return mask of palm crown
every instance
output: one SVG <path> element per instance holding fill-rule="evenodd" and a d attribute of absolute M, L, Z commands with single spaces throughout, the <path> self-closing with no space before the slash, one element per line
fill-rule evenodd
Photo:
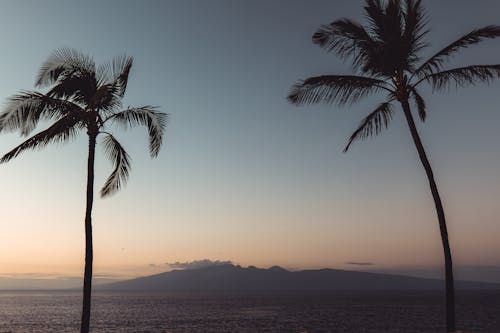
<path fill-rule="evenodd" d="M 386 2 L 379 0 L 367 0 L 364 10 L 368 23 L 366 27 L 353 20 L 344 18 L 320 27 L 313 36 L 313 42 L 328 51 L 336 54 L 345 60 L 351 60 L 355 75 L 326 75 L 309 78 L 299 82 L 292 87 L 288 99 L 295 104 L 309 104 L 322 102 L 352 103 L 370 94 L 384 91 L 388 94 L 386 101 L 377 106 L 361 123 L 351 136 L 344 150 L 345 153 L 354 141 L 378 134 L 391 121 L 394 111 L 392 102 L 413 101 L 418 111 L 419 118 L 424 121 L 426 117 L 426 104 L 418 90 L 419 85 L 425 82 L 430 84 L 434 90 L 441 90 L 454 84 L 458 87 L 479 82 L 488 82 L 492 79 L 500 76 L 500 65 L 474 65 L 449 69 L 445 69 L 446 61 L 460 50 L 490 38 L 500 37 L 500 26 L 488 26 L 474 30 L 458 39 L 431 56 L 428 60 L 423 62 L 418 52 L 429 45 L 425 39 L 427 33 L 425 16 L 420 0 L 390 0 Z"/>
<path fill-rule="evenodd" d="M 67 141 L 85 129 L 89 137 L 95 139 L 99 134 L 104 136 L 102 142 L 106 156 L 114 163 L 114 169 L 101 190 L 102 197 L 115 193 L 127 180 L 130 168 L 130 157 L 120 143 L 107 129 L 113 125 L 118 125 L 124 128 L 140 125 L 146 126 L 149 134 L 149 149 L 152 157 L 156 157 L 161 146 L 167 115 L 158 111 L 154 106 L 130 107 L 122 109 L 122 99 L 126 90 L 128 78 L 133 61 L 131 57 L 123 56 L 114 58 L 112 62 L 97 67 L 92 58 L 72 49 L 61 49 L 55 51 L 42 66 L 36 80 L 36 87 L 50 87 L 49 92 L 24 91 L 10 98 L 6 108 L 0 116 L 0 130 L 19 130 L 23 136 L 29 135 L 42 119 L 55 121 L 50 127 L 32 136 L 2 157 L 0 162 L 6 162 L 28 149 L 40 148 L 50 143 Z"/>

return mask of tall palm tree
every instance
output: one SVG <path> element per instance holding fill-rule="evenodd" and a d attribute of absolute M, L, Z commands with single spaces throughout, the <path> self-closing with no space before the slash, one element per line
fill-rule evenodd
<path fill-rule="evenodd" d="M 130 157 L 120 143 L 107 129 L 113 125 L 117 125 L 124 129 L 138 125 L 146 126 L 149 134 L 149 149 L 151 157 L 156 157 L 161 147 L 167 116 L 152 106 L 130 107 L 123 109 L 121 101 L 125 93 L 133 58 L 125 56 L 117 57 L 111 62 L 97 67 L 92 58 L 72 49 L 59 49 L 54 52 L 41 67 L 35 85 L 40 88 L 51 87 L 46 93 L 34 91 L 23 91 L 11 97 L 5 109 L 0 115 L 0 130 L 18 130 L 24 136 L 28 136 L 36 127 L 40 120 L 46 120 L 54 122 L 48 128 L 32 136 L 6 154 L 0 159 L 1 163 L 7 162 L 26 150 L 41 148 L 50 143 L 66 142 L 85 130 L 88 137 L 88 154 L 85 222 L 85 261 L 83 295 L 83 306 L 80 333 L 89 333 L 93 254 L 92 231 L 92 210 L 94 190 L 94 172 L 95 150 L 98 136 L 102 136 L 102 144 L 106 155 L 113 163 L 114 169 L 106 181 L 100 192 L 102 197 L 106 197 L 118 191 L 128 179 L 130 168 Z"/>
<path fill-rule="evenodd" d="M 500 64 L 490 65 L 473 65 L 456 68 L 445 68 L 446 61 L 459 51 L 487 39 L 500 37 L 500 26 L 487 26 L 472 31 L 443 48 L 423 62 L 419 54 L 429 44 L 424 40 L 428 32 L 426 28 L 426 17 L 420 0 L 366 0 L 364 9 L 368 25 L 364 26 L 354 20 L 343 18 L 322 26 L 315 32 L 312 38 L 314 43 L 345 60 L 351 60 L 354 75 L 326 75 L 311 77 L 295 84 L 287 97 L 291 103 L 298 105 L 322 102 L 343 104 L 355 102 L 371 93 L 386 92 L 386 99 L 362 120 L 359 126 L 351 135 L 344 150 L 346 153 L 354 141 L 379 134 L 389 123 L 396 111 L 395 104 L 399 104 L 404 115 L 419 157 L 426 173 L 437 212 L 445 261 L 446 307 L 446 332 L 455 332 L 454 288 L 452 258 L 443 207 L 431 167 L 416 127 L 410 103 L 416 107 L 418 117 L 424 122 L 426 118 L 426 104 L 418 89 L 423 83 L 428 83 L 434 91 L 444 90 L 451 85 L 461 87 L 482 82 L 488 82 L 500 76 Z"/>

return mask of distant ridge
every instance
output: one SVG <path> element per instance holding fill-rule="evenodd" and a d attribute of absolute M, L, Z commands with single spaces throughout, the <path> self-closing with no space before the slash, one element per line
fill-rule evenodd
<path fill-rule="evenodd" d="M 101 290 L 160 291 L 254 291 L 317 290 L 439 290 L 444 288 L 444 282 L 440 280 L 411 277 L 406 276 L 331 269 L 289 271 L 278 266 L 274 266 L 268 269 L 264 269 L 251 266 L 245 268 L 238 265 L 225 264 L 195 269 L 178 270 L 97 286 L 95 288 Z M 463 281 L 456 281 L 456 289 L 500 289 L 500 284 Z"/>

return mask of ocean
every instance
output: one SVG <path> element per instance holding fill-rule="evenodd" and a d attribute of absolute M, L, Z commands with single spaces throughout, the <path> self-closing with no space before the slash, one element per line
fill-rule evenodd
<path fill-rule="evenodd" d="M 93 293 L 91 332 L 96 333 L 253 333 L 261 332 L 278 333 L 327 333 L 444 333 L 444 302 L 442 293 L 433 291 L 322 292 L 218 293 L 128 293 L 98 291 Z M 79 331 L 81 293 L 72 291 L 2 291 L 0 295 L 0 333 L 75 333 Z M 500 291 L 460 291 L 457 295 L 457 325 L 459 329 L 472 333 L 500 333 Z"/>

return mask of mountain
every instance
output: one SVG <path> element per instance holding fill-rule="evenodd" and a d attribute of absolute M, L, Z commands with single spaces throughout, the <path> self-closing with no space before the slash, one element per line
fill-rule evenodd
<path fill-rule="evenodd" d="M 440 280 L 404 276 L 332 269 L 289 271 L 278 266 L 274 266 L 268 269 L 263 269 L 250 266 L 246 268 L 229 264 L 193 269 L 177 270 L 99 286 L 95 289 L 104 290 L 161 291 L 268 291 L 291 290 L 398 290 L 427 289 L 432 290 L 443 289 L 445 283 Z M 500 289 L 500 284 L 463 281 L 456 281 L 456 289 Z"/>

